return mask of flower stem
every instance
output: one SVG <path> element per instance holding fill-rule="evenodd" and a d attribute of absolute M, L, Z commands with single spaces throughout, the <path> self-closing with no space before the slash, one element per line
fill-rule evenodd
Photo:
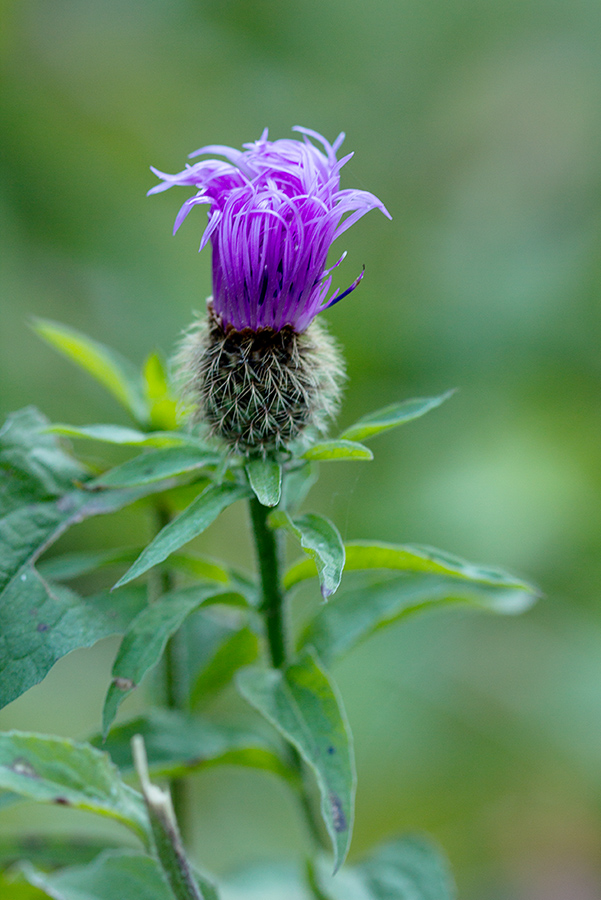
<path fill-rule="evenodd" d="M 256 555 L 261 584 L 262 598 L 260 609 L 265 619 L 266 633 L 272 665 L 276 668 L 283 668 L 288 662 L 288 644 L 286 630 L 285 594 L 281 583 L 280 570 L 280 556 L 277 533 L 268 526 L 267 519 L 271 510 L 260 503 L 255 497 L 250 502 L 250 510 L 255 542 Z M 312 799 L 306 783 L 306 774 L 302 759 L 296 748 L 290 745 L 292 762 L 299 776 L 299 800 L 312 841 L 318 849 L 324 847 L 323 834 L 313 806 Z"/>
<path fill-rule="evenodd" d="M 257 561 L 261 582 L 262 596 L 261 611 L 265 618 L 267 637 L 273 668 L 281 668 L 287 662 L 287 653 L 284 614 L 284 595 L 280 578 L 278 537 L 266 522 L 271 508 L 262 505 L 255 497 L 250 502 L 250 509 L 255 541 Z"/>

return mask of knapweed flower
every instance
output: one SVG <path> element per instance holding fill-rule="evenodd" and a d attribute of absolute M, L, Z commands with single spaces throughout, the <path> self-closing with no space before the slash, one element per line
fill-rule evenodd
<path fill-rule="evenodd" d="M 208 220 L 199 249 L 211 241 L 213 294 L 209 302 L 209 323 L 194 330 L 184 347 L 191 391 L 195 396 L 201 418 L 230 445 L 241 451 L 280 449 L 311 425 L 322 432 L 329 416 L 337 409 L 343 367 L 337 349 L 325 330 L 313 321 L 318 314 L 349 294 L 359 284 L 362 274 L 343 292 L 330 293 L 333 269 L 345 258 L 326 270 L 326 260 L 331 243 L 367 212 L 376 207 L 389 216 L 383 204 L 369 191 L 340 189 L 340 170 L 353 154 L 338 160 L 336 154 L 345 136 L 341 134 L 333 144 L 309 129 L 295 128 L 304 138 L 269 141 L 266 130 L 259 140 L 241 150 L 212 144 L 190 154 L 191 158 L 217 153 L 226 160 L 204 159 L 173 176 L 151 169 L 163 181 L 148 192 L 154 194 L 176 185 L 196 187 L 197 193 L 183 203 L 175 222 L 174 233 L 195 205 L 209 205 Z M 309 138 L 323 145 L 320 150 Z"/>

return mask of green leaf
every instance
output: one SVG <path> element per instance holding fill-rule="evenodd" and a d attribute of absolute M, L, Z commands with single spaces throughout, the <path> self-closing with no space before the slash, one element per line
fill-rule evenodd
<path fill-rule="evenodd" d="M 131 740 L 135 734 L 140 734 L 144 739 L 151 774 L 157 777 L 178 778 L 216 765 L 233 765 L 259 769 L 271 772 L 294 784 L 298 783 L 298 775 L 281 761 L 275 752 L 261 738 L 246 731 L 221 725 L 176 711 L 155 709 L 146 715 L 142 715 L 114 727 L 104 743 L 100 735 L 92 739 L 92 744 L 104 748 L 122 772 L 133 771 Z"/>
<path fill-rule="evenodd" d="M 413 399 L 394 404 L 359 419 L 356 423 L 345 430 L 339 437 L 352 441 L 361 441 L 420 417 L 439 406 L 455 392 L 452 390 L 435 397 Z"/>
<path fill-rule="evenodd" d="M 277 461 L 270 458 L 264 459 L 259 457 L 249 461 L 245 466 L 251 487 L 262 506 L 273 507 L 279 503 L 281 495 L 282 481 L 282 468 Z"/>
<path fill-rule="evenodd" d="M 0 431 L 0 515 L 4 515 L 22 505 L 55 497 L 70 491 L 79 483 L 89 478 L 89 471 L 63 448 L 56 437 L 43 432 L 50 422 L 32 406 L 9 415 Z"/>
<path fill-rule="evenodd" d="M 498 587 L 424 574 L 390 576 L 350 589 L 345 588 L 330 604 L 321 608 L 300 637 L 299 646 L 311 646 L 328 665 L 378 629 L 423 609 L 438 609 L 462 604 L 487 611 L 509 614 L 522 612 L 530 607 L 535 599 L 534 594 L 517 589 Z"/>
<path fill-rule="evenodd" d="M 311 653 L 305 652 L 296 662 L 281 670 L 250 668 L 241 671 L 237 677 L 237 685 L 243 697 L 256 709 L 290 742 L 294 745 L 315 775 L 320 790 L 322 815 L 332 842 L 335 858 L 335 871 L 343 863 L 349 848 L 352 832 L 356 778 L 351 736 L 345 713 L 335 685 Z"/>
<path fill-rule="evenodd" d="M 137 577 L 164 560 L 172 553 L 202 533 L 218 516 L 226 508 L 238 500 L 249 497 L 248 487 L 225 481 L 223 484 L 209 486 L 176 518 L 162 529 L 155 538 L 145 549 L 134 564 L 114 587 L 118 587 Z"/>
<path fill-rule="evenodd" d="M 33 564 L 45 549 L 71 525 L 93 515 L 112 512 L 144 494 L 139 488 L 122 491 L 91 493 L 82 491 L 75 491 L 55 501 L 17 508 L 0 520 L 0 628 L 3 638 L 0 644 L 0 705 L 6 704 L 40 681 L 59 658 L 77 647 L 88 646 L 119 628 L 118 624 L 103 616 L 91 605 L 82 604 L 74 594 L 61 587 L 48 585 L 33 568 Z"/>
<path fill-rule="evenodd" d="M 119 548 L 97 551 L 79 551 L 55 556 L 44 560 L 37 566 L 42 577 L 58 581 L 67 581 L 106 568 L 133 563 L 141 553 L 143 548 Z M 173 554 L 164 563 L 164 567 L 177 570 L 192 576 L 196 580 L 209 580 L 224 584 L 235 578 L 235 574 L 230 572 L 222 565 L 207 557 L 183 553 Z"/>
<path fill-rule="evenodd" d="M 308 461 L 300 461 L 295 463 L 285 470 L 283 480 L 280 507 L 293 514 L 300 506 L 318 477 L 318 466 Z"/>
<path fill-rule="evenodd" d="M 178 630 L 187 616 L 201 605 L 211 603 L 221 603 L 243 606 L 247 603 L 240 594 L 216 589 L 215 585 L 200 585 L 172 591 L 141 611 L 131 623 L 125 634 L 112 669 L 112 682 L 106 696 L 103 712 L 103 733 L 106 735 L 120 705 L 127 695 L 139 684 L 146 672 L 159 662 L 169 637 Z"/>
<path fill-rule="evenodd" d="M 148 420 L 148 409 L 144 398 L 140 376 L 134 365 L 115 351 L 71 328 L 62 324 L 39 318 L 34 320 L 33 328 L 43 339 L 69 359 L 85 370 L 108 390 L 132 414 L 135 419 L 145 424 Z"/>
<path fill-rule="evenodd" d="M 113 843 L 107 839 L 89 838 L 71 835 L 64 836 L 39 832 L 34 834 L 30 832 L 23 835 L 5 835 L 0 838 L 0 869 L 7 868 L 23 860 L 28 860 L 45 868 L 55 868 L 63 866 L 90 862 Z M 0 897 L 5 897 L 0 891 Z"/>
<path fill-rule="evenodd" d="M 0 787 L 37 801 L 86 810 L 118 820 L 138 835 L 144 843 L 148 842 L 148 821 L 142 799 L 138 793 L 122 782 L 118 772 L 108 755 L 86 744 L 78 743 L 68 739 L 13 731 L 0 734 Z"/>
<path fill-rule="evenodd" d="M 144 604 L 144 592 L 137 588 L 113 594 L 107 591 L 87 598 L 81 598 L 65 587 L 46 583 L 33 568 L 23 568 L 17 581 L 13 580 L 3 593 L 0 608 L 0 708 L 4 707 L 43 679 L 57 661 L 74 649 L 90 646 L 109 635 L 121 633 Z"/>
<path fill-rule="evenodd" d="M 14 872 L 4 873 L 0 871 L 0 895 L 3 900 L 48 900 L 48 894 L 25 882 L 22 877 Z"/>
<path fill-rule="evenodd" d="M 192 576 L 197 580 L 210 580 L 222 583 L 229 583 L 232 573 L 222 565 L 207 557 L 201 556 L 194 554 L 183 554 L 174 553 L 166 560 L 166 565 L 170 567 Z"/>
<path fill-rule="evenodd" d="M 45 891 L 55 900 L 173 900 L 173 896 L 164 879 L 161 869 L 153 858 L 130 850 L 111 850 L 104 853 L 88 865 L 68 868 L 58 872 L 49 873 L 38 870 L 30 865 L 24 865 L 21 870 L 24 878 L 31 884 Z"/>
<path fill-rule="evenodd" d="M 429 841 L 420 836 L 406 836 L 386 844 L 355 869 L 366 885 L 373 900 L 456 900 L 456 891 L 448 863 L 438 848 Z"/>
<path fill-rule="evenodd" d="M 145 387 L 145 393 L 150 413 L 150 425 L 157 429 L 173 430 L 177 429 L 177 399 L 171 390 L 163 360 L 159 354 L 155 352 L 149 355 L 144 365 L 143 371 Z"/>
<path fill-rule="evenodd" d="M 149 451 L 131 459 L 95 479 L 89 487 L 126 487 L 156 482 L 198 470 L 210 465 L 216 465 L 221 458 L 216 454 L 198 447 L 188 446 L 175 446 L 167 448 Z"/>
<path fill-rule="evenodd" d="M 39 563 L 37 569 L 43 578 L 58 581 L 68 581 L 91 573 L 103 568 L 107 568 L 133 562 L 140 553 L 140 548 L 120 548 L 98 551 L 80 551 L 54 556 Z"/>
<path fill-rule="evenodd" d="M 85 426 L 76 426 L 65 424 L 54 424 L 46 428 L 47 432 L 62 435 L 69 437 L 100 441 L 105 443 L 129 446 L 168 447 L 186 445 L 199 446 L 200 442 L 185 433 L 169 432 L 152 432 L 148 433 L 117 425 L 103 424 L 97 424 Z"/>
<path fill-rule="evenodd" d="M 305 561 L 314 576 L 316 565 L 324 600 L 336 591 L 340 583 L 345 563 L 345 549 L 339 533 L 335 526 L 327 518 L 313 514 L 306 514 L 292 519 L 285 513 L 278 511 L 270 515 L 270 524 L 275 527 L 285 527 L 299 539 L 302 547 L 311 559 Z M 290 584 L 286 579 L 284 583 L 286 588 L 297 582 L 293 580 Z"/>
<path fill-rule="evenodd" d="M 322 442 L 313 445 L 302 454 L 302 457 L 308 460 L 323 461 L 368 460 L 373 460 L 373 454 L 371 450 L 363 445 L 352 440 L 337 439 Z"/>
<path fill-rule="evenodd" d="M 259 646 L 257 635 L 248 628 L 242 628 L 234 633 L 218 647 L 213 657 L 197 676 L 190 694 L 190 704 L 192 708 L 200 708 L 216 694 L 230 683 L 235 672 L 240 668 L 254 662 L 258 656 Z"/>
<path fill-rule="evenodd" d="M 372 569 L 389 569 L 410 572 L 419 572 L 446 575 L 494 586 L 505 587 L 538 595 L 537 588 L 499 569 L 475 565 L 451 554 L 433 548 L 414 545 L 398 545 L 379 542 L 353 541 L 345 545 L 346 554 L 345 571 Z M 288 570 L 284 577 L 284 587 L 289 589 L 298 583 L 315 575 L 313 568 L 307 560 L 301 559 Z"/>

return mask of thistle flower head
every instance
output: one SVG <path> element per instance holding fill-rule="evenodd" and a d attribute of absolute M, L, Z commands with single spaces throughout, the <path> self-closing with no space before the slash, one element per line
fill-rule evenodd
<path fill-rule="evenodd" d="M 269 141 L 266 129 L 258 141 L 244 145 L 244 151 L 217 145 L 205 146 L 190 154 L 191 158 L 213 154 L 224 157 L 226 161 L 210 158 L 187 166 L 181 173 L 170 175 L 151 169 L 163 181 L 150 190 L 150 195 L 177 185 L 196 187 L 197 193 L 183 204 L 176 218 L 174 233 L 195 205 L 209 205 L 208 221 L 200 246 L 201 251 L 210 239 L 213 249 L 213 309 L 226 329 L 258 331 L 267 327 L 277 332 L 287 327 L 301 335 L 318 314 L 340 300 L 356 287 L 362 275 L 343 293 L 336 291 L 328 297 L 332 282 L 331 269 L 326 270 L 326 258 L 332 242 L 371 209 L 377 208 L 390 217 L 382 203 L 372 193 L 352 189 L 340 190 L 340 170 L 353 154 L 338 160 L 336 154 L 344 139 L 343 133 L 331 144 L 316 132 L 296 127 L 305 138 Z M 319 142 L 324 149 L 319 149 L 309 138 Z"/>

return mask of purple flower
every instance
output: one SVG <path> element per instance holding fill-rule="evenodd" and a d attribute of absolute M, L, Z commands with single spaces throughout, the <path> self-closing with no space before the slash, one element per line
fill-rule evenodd
<path fill-rule="evenodd" d="M 336 153 L 345 138 L 341 133 L 332 146 L 315 132 L 297 126 L 305 140 L 284 139 L 269 142 L 266 129 L 258 141 L 244 145 L 244 151 L 212 144 L 195 151 L 190 158 L 214 153 L 228 160 L 207 159 L 190 165 L 174 176 L 151 169 L 163 182 L 150 190 L 149 194 L 161 192 L 175 185 L 196 187 L 199 191 L 184 203 L 176 217 L 174 234 L 195 205 L 209 204 L 208 221 L 200 246 L 201 250 L 211 239 L 213 251 L 213 308 L 225 327 L 232 326 L 236 330 L 270 328 L 279 331 L 288 325 L 301 334 L 318 314 L 343 298 L 358 285 L 363 273 L 342 294 L 337 290 L 328 298 L 332 280 L 331 273 L 345 255 L 329 271 L 324 268 L 331 243 L 372 208 L 378 208 L 390 218 L 385 206 L 371 193 L 359 190 L 340 190 L 340 170 L 353 154 L 337 160 Z M 323 152 L 310 141 L 309 136 L 323 144 Z"/>

